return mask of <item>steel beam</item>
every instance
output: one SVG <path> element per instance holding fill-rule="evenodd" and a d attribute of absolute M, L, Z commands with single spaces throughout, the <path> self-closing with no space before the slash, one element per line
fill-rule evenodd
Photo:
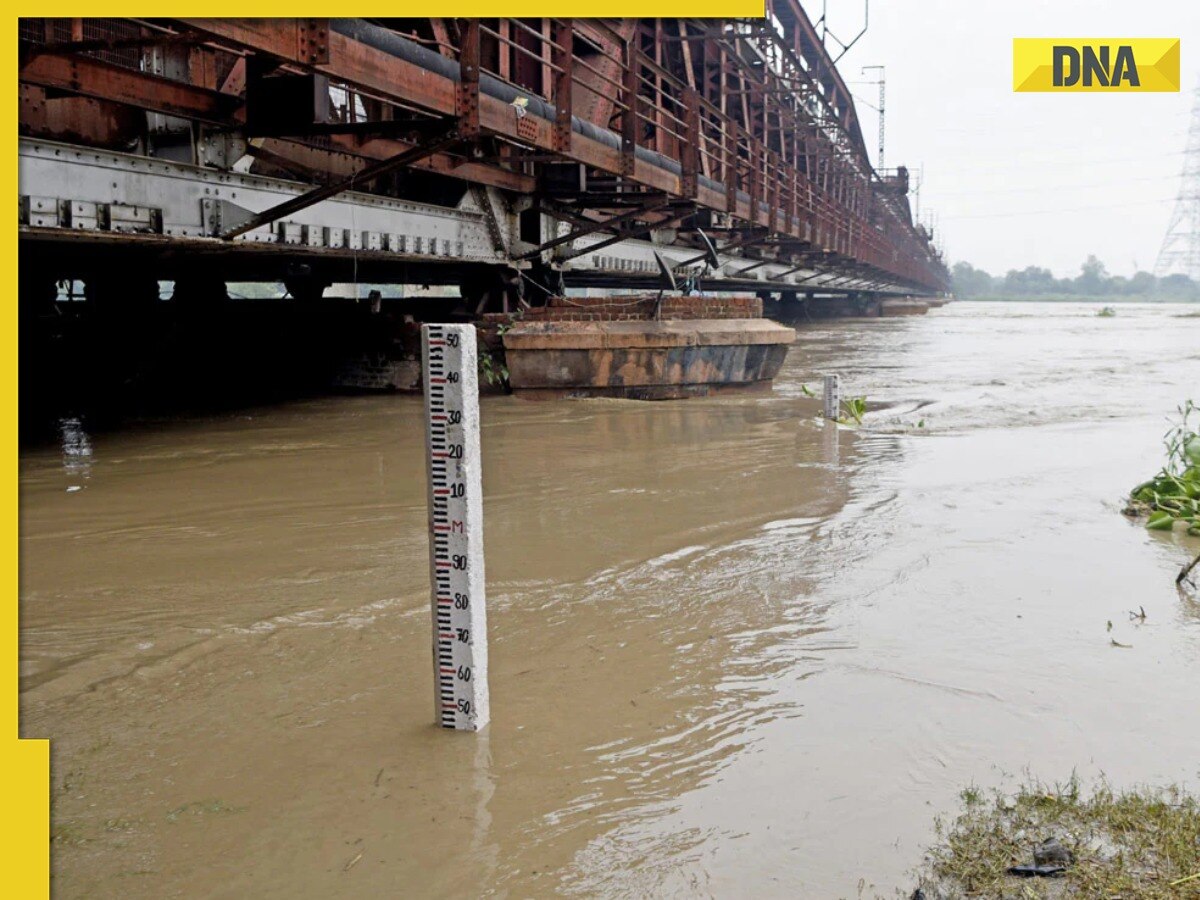
<path fill-rule="evenodd" d="M 285 201 L 258 214 L 238 226 L 223 230 L 219 236 L 223 239 L 229 240 L 352 189 L 357 184 L 367 183 L 380 176 L 409 165 L 414 162 L 459 143 L 461 139 L 456 129 L 449 127 L 445 133 L 426 142 L 410 148 L 394 156 L 369 165 L 354 175 L 335 183 L 313 189 L 298 197 Z"/>
<path fill-rule="evenodd" d="M 693 213 L 692 209 L 676 214 L 661 222 L 650 224 L 642 224 L 623 234 L 618 234 L 604 239 L 583 249 L 572 251 L 560 257 L 558 261 L 562 263 L 587 255 L 593 254 L 610 246 L 621 243 L 648 233 L 656 229 L 668 228 L 677 225 Z"/>
<path fill-rule="evenodd" d="M 665 197 L 659 197 L 639 207 L 601 221 L 593 221 L 588 224 L 580 226 L 573 231 L 545 242 L 535 249 L 517 256 L 516 260 L 524 260 L 536 258 L 546 251 L 574 241 L 579 238 L 599 231 L 608 230 L 642 218 L 665 207 L 671 201 Z M 662 227 L 653 224 L 647 227 Z"/>
<path fill-rule="evenodd" d="M 112 65 L 90 57 L 61 55 L 57 52 L 40 52 L 28 59 L 21 67 L 19 74 L 20 82 L 58 91 L 109 101 L 168 115 L 179 116 L 207 123 L 228 126 L 235 124 L 234 113 L 241 105 L 240 98 L 205 89 L 186 83 Z"/>
<path fill-rule="evenodd" d="M 263 138 L 251 142 L 249 151 L 282 167 L 311 174 L 345 178 L 364 169 L 371 161 L 390 158 L 412 147 L 412 143 L 384 137 L 359 137 L 335 134 L 327 137 L 328 146 L 315 146 L 302 141 L 279 138 Z M 537 187 L 534 177 L 443 152 L 412 162 L 413 168 L 437 173 L 475 184 L 487 185 L 519 193 L 530 193 Z"/>

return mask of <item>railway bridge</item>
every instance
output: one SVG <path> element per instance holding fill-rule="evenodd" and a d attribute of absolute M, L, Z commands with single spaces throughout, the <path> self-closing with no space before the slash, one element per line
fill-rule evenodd
<path fill-rule="evenodd" d="M 569 287 L 645 288 L 658 286 L 664 266 L 680 279 L 703 278 L 705 289 L 744 291 L 782 300 L 814 295 L 933 294 L 947 290 L 946 268 L 907 205 L 907 170 L 875 171 L 868 160 L 852 97 L 805 12 L 795 0 L 768 0 L 765 19 L 23 19 L 20 24 L 20 256 L 23 293 L 44 299 L 54 282 L 81 279 L 95 296 L 134 292 L 138 283 L 173 280 L 177 299 L 220 289 L 220 281 L 283 281 L 294 298 L 319 297 L 331 282 L 455 285 L 476 313 L 539 303 Z"/>

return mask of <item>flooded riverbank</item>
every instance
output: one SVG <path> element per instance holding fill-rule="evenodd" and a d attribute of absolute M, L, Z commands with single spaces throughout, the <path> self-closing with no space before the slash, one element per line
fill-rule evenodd
<path fill-rule="evenodd" d="M 964 784 L 992 785 L 1025 769 L 1044 779 L 1105 772 L 1115 784 L 1168 780 L 1198 786 L 1200 728 L 1191 687 L 1200 671 L 1200 610 L 1178 599 L 1173 574 L 1198 541 L 1148 532 L 1119 515 L 1125 492 L 1163 462 L 1160 438 L 1177 403 L 1200 394 L 1200 321 L 1187 306 L 1124 306 L 1110 319 L 1081 304 L 955 304 L 922 318 L 820 323 L 802 329 L 770 396 L 645 404 L 602 400 L 538 405 L 487 397 L 482 408 L 494 722 L 481 737 L 442 733 L 431 725 L 424 483 L 418 398 L 330 398 L 89 435 L 85 423 L 65 423 L 63 445 L 22 454 L 22 734 L 53 740 L 54 880 L 57 896 L 604 895 L 836 897 L 906 886 L 938 814 L 951 811 Z M 801 388 L 836 370 L 847 392 L 888 404 L 857 430 L 825 426 Z"/>

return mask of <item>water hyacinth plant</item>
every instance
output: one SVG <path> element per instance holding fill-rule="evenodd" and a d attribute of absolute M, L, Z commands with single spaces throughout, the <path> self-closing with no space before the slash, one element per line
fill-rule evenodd
<path fill-rule="evenodd" d="M 1200 535 L 1200 437 L 1192 418 L 1200 419 L 1200 408 L 1191 399 L 1179 408 L 1180 421 L 1168 431 L 1164 438 L 1168 458 L 1166 464 L 1155 477 L 1133 488 L 1125 514 L 1133 516 L 1146 516 L 1146 527 L 1155 530 L 1171 530 L 1178 523 L 1186 524 L 1189 534 Z"/>
<path fill-rule="evenodd" d="M 854 397 L 846 399 L 842 403 L 842 409 L 843 415 L 838 421 L 844 424 L 849 424 L 852 422 L 857 425 L 861 425 L 865 414 L 867 410 L 867 402 L 865 397 Z"/>

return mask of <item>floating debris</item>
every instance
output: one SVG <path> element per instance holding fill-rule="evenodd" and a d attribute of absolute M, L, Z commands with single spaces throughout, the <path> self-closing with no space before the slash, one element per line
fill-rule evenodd
<path fill-rule="evenodd" d="M 1020 877 L 1053 877 L 1061 875 L 1066 872 L 1066 867 L 1061 865 L 1042 865 L 1034 864 L 1032 865 L 1024 864 L 1010 867 L 1006 870 L 1008 874 Z"/>

